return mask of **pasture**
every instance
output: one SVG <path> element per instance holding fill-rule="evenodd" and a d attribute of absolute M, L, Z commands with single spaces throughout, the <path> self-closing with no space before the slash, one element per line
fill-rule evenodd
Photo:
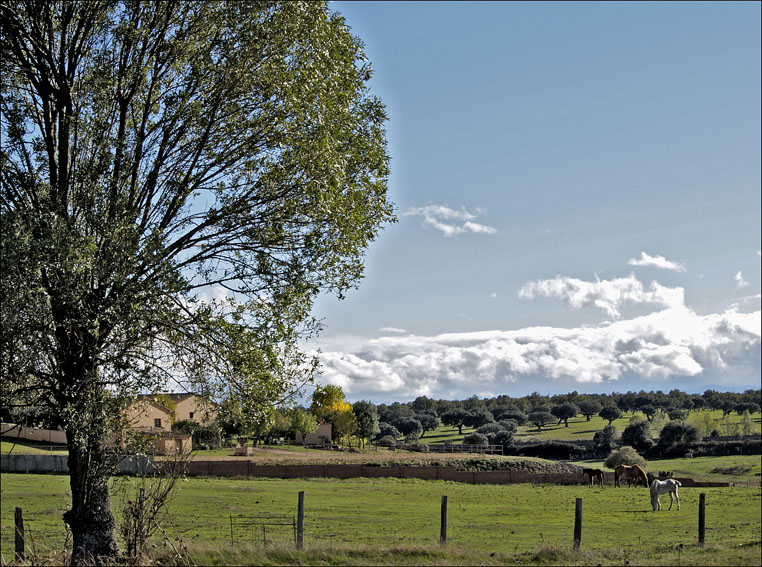
<path fill-rule="evenodd" d="M 592 440 L 595 434 L 608 425 L 608 421 L 596 415 L 588 421 L 582 414 L 568 420 L 569 426 L 554 423 L 543 426 L 539 432 L 536 426 L 529 424 L 519 427 L 515 437 L 521 441 L 561 441 L 572 442 L 576 440 Z M 688 413 L 686 421 L 694 424 L 705 422 L 704 428 L 715 427 L 721 435 L 734 435 L 742 433 L 742 416 L 733 413 L 724 418 L 722 410 L 702 410 Z M 434 444 L 449 442 L 461 443 L 465 435 L 472 432 L 473 428 L 463 427 L 463 435 L 459 435 L 457 427 L 441 425 L 433 431 L 427 432 L 421 439 L 421 443 Z M 611 423 L 620 434 L 630 423 L 632 419 L 645 420 L 646 416 L 641 412 L 637 411 L 632 413 L 627 413 Z M 759 434 L 762 430 L 762 414 L 752 414 L 751 434 Z M 651 429 L 652 436 L 657 439 L 659 430 L 655 423 Z"/>
<path fill-rule="evenodd" d="M 509 564 L 529 562 L 548 564 L 622 564 L 626 561 L 641 564 L 675 563 L 677 551 L 691 555 L 691 564 L 758 564 L 762 525 L 760 488 L 685 488 L 680 491 L 682 510 L 652 512 L 647 489 L 543 485 L 474 485 L 437 481 L 378 479 L 329 480 L 325 479 L 259 480 L 191 478 L 179 483 L 162 526 L 175 546 L 185 546 L 200 564 L 248 563 L 291 564 L 471 564 L 476 563 Z M 68 477 L 6 474 L 2 478 L 2 561 L 7 564 L 13 552 L 13 511 L 16 505 L 24 508 L 25 521 L 40 557 L 61 548 L 66 538 L 61 516 L 68 503 Z M 305 555 L 292 551 L 293 534 L 290 527 L 269 527 L 268 536 L 273 545 L 264 550 L 262 529 L 234 530 L 233 538 L 251 554 L 237 557 L 232 556 L 230 515 L 265 516 L 296 515 L 298 491 L 305 491 Z M 707 493 L 707 549 L 696 549 L 699 492 Z M 582 555 L 571 553 L 575 498 L 583 498 Z M 448 495 L 449 507 L 447 551 L 438 550 L 441 495 Z M 138 479 L 115 480 L 113 509 L 119 511 L 122 498 L 135 495 Z M 154 553 L 165 553 L 165 544 L 160 539 Z"/>

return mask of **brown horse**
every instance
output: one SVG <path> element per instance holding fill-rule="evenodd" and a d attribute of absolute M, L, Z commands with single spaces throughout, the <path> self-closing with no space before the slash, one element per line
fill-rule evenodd
<path fill-rule="evenodd" d="M 648 478 L 646 473 L 643 468 L 636 464 L 631 466 L 620 464 L 615 469 L 615 486 L 619 487 L 621 478 L 628 479 L 631 487 L 634 483 L 636 487 L 641 480 L 645 486 L 648 487 Z"/>
<path fill-rule="evenodd" d="M 601 469 L 584 468 L 582 472 L 583 479 L 587 475 L 589 478 L 589 484 L 591 488 L 593 485 L 593 480 L 597 479 L 598 483 L 601 488 L 603 487 L 604 473 Z"/>

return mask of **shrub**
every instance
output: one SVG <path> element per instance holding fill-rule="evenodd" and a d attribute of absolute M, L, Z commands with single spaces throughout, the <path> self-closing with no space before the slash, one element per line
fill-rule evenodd
<path fill-rule="evenodd" d="M 486 435 L 476 432 L 472 432 L 464 437 L 463 444 L 481 445 L 488 445 L 488 439 Z"/>
<path fill-rule="evenodd" d="M 418 434 L 414 432 L 413 433 L 409 433 L 405 435 L 404 441 L 409 444 L 417 442 L 419 438 L 419 434 Z"/>
<path fill-rule="evenodd" d="M 219 430 L 214 425 L 205 427 L 199 425 L 192 433 L 192 439 L 194 447 L 204 447 L 208 449 L 213 449 L 218 448 L 221 444 L 221 435 Z"/>
<path fill-rule="evenodd" d="M 655 444 L 650 433 L 650 425 L 648 421 L 641 420 L 632 423 L 622 432 L 622 442 L 626 445 L 631 446 L 641 453 L 648 451 Z"/>
<path fill-rule="evenodd" d="M 685 423 L 681 421 L 671 421 L 665 425 L 660 434 L 658 444 L 660 449 L 663 450 L 676 445 L 689 445 L 697 443 L 700 437 L 697 427 Z"/>
<path fill-rule="evenodd" d="M 476 430 L 476 432 L 489 436 L 491 434 L 496 434 L 504 429 L 498 423 L 494 423 L 494 422 L 483 425 Z"/>
<path fill-rule="evenodd" d="M 517 409 L 513 408 L 514 409 L 506 409 L 500 412 L 495 412 L 495 417 L 498 421 L 507 420 L 512 420 L 516 421 L 519 425 L 523 425 L 527 423 L 527 415 L 521 411 Z"/>
<path fill-rule="evenodd" d="M 594 438 L 594 449 L 597 454 L 608 454 L 617 447 L 616 438 L 616 428 L 610 424 L 605 426 L 603 430 L 595 433 Z"/>
<path fill-rule="evenodd" d="M 378 445 L 386 447 L 395 447 L 396 445 L 396 438 L 390 435 L 385 435 L 378 440 Z"/>
<path fill-rule="evenodd" d="M 517 408 L 512 406 L 501 406 L 492 410 L 493 416 L 496 421 L 511 419 L 515 420 L 520 426 L 527 422 L 527 415 Z"/>
<path fill-rule="evenodd" d="M 495 434 L 494 438 L 492 439 L 492 443 L 498 445 L 502 445 L 504 453 L 513 447 L 514 440 L 514 436 L 512 431 L 503 430 Z"/>
<path fill-rule="evenodd" d="M 416 441 L 420 437 L 423 430 L 421 423 L 416 419 L 408 417 L 403 417 L 394 420 L 392 424 L 401 434 L 407 436 L 413 434 L 415 434 Z"/>
<path fill-rule="evenodd" d="M 617 450 L 613 450 L 603 463 L 605 467 L 613 469 L 621 464 L 628 465 L 638 464 L 645 469 L 647 465 L 647 461 L 632 447 L 628 446 L 624 446 Z"/>
<path fill-rule="evenodd" d="M 668 412 L 668 416 L 670 420 L 684 420 L 685 418 L 686 412 L 680 409 L 670 409 Z"/>
<path fill-rule="evenodd" d="M 517 431 L 519 424 L 516 420 L 511 418 L 512 419 L 504 419 L 499 421 L 498 424 L 503 430 L 513 432 Z"/>
<path fill-rule="evenodd" d="M 400 438 L 401 434 L 398 429 L 389 423 L 385 422 L 379 422 L 379 431 L 375 438 L 379 440 L 385 437 L 390 436 L 394 439 Z"/>

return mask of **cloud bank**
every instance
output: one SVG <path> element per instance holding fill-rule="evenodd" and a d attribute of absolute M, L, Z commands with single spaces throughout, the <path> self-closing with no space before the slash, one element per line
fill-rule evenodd
<path fill-rule="evenodd" d="M 630 259 L 628 262 L 629 265 L 641 267 L 653 267 L 661 269 L 682 272 L 686 271 L 686 267 L 682 264 L 668 260 L 662 256 L 651 256 L 642 250 L 640 259 Z"/>
<path fill-rule="evenodd" d="M 758 383 L 760 368 L 760 312 L 742 313 L 733 308 L 722 313 L 699 315 L 682 303 L 682 288 L 668 289 L 654 282 L 648 290 L 631 277 L 607 282 L 582 282 L 560 278 L 524 285 L 526 297 L 550 290 L 549 294 L 581 305 L 590 303 L 614 314 L 621 298 L 638 298 L 661 309 L 642 316 L 579 328 L 537 327 L 506 331 L 500 330 L 427 336 L 384 337 L 375 339 L 337 338 L 324 343 L 320 357 L 323 364 L 322 382 L 340 385 L 351 399 L 370 399 L 377 402 L 412 399 L 420 395 L 438 398 L 461 399 L 474 394 L 493 395 L 538 390 L 544 387 L 569 391 L 585 385 L 602 386 L 617 383 L 620 390 L 656 387 L 669 390 L 664 381 L 704 376 L 704 383 L 749 384 Z"/>
<path fill-rule="evenodd" d="M 444 236 L 451 237 L 466 233 L 485 234 L 496 234 L 498 230 L 493 227 L 474 222 L 478 215 L 468 212 L 464 207 L 457 211 L 445 205 L 430 204 L 424 207 L 413 207 L 402 213 L 402 216 L 419 216 L 423 218 L 422 224 L 436 229 L 442 232 Z M 476 210 L 481 213 L 481 210 Z"/>
<path fill-rule="evenodd" d="M 572 309 L 579 309 L 585 306 L 594 306 L 604 311 L 611 319 L 619 319 L 621 308 L 627 304 L 642 304 L 668 308 L 682 306 L 684 302 L 684 291 L 682 287 L 668 288 L 653 281 L 647 290 L 633 274 L 628 277 L 609 280 L 589 282 L 582 280 L 563 276 L 526 283 L 518 292 L 520 298 L 532 300 L 538 297 L 545 297 L 561 299 Z"/>

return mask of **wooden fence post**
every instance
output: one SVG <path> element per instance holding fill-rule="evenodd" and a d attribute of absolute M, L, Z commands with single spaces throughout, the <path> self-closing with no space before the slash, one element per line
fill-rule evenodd
<path fill-rule="evenodd" d="M 444 546 L 446 544 L 447 536 L 447 501 L 448 497 L 443 494 L 441 502 L 441 514 L 440 537 L 440 545 Z"/>
<path fill-rule="evenodd" d="M 17 562 L 23 562 L 25 558 L 25 541 L 22 507 L 15 507 L 15 554 Z"/>
<path fill-rule="evenodd" d="M 705 505 L 706 493 L 700 493 L 699 498 L 699 502 L 698 533 L 698 545 L 703 547 L 705 542 Z"/>
<path fill-rule="evenodd" d="M 300 491 L 298 494 L 298 509 L 297 522 L 296 545 L 297 549 L 303 549 L 304 531 L 304 491 Z"/>
<path fill-rule="evenodd" d="M 581 542 L 582 526 L 582 498 L 576 498 L 575 509 L 574 536 L 574 549 L 579 550 Z"/>

